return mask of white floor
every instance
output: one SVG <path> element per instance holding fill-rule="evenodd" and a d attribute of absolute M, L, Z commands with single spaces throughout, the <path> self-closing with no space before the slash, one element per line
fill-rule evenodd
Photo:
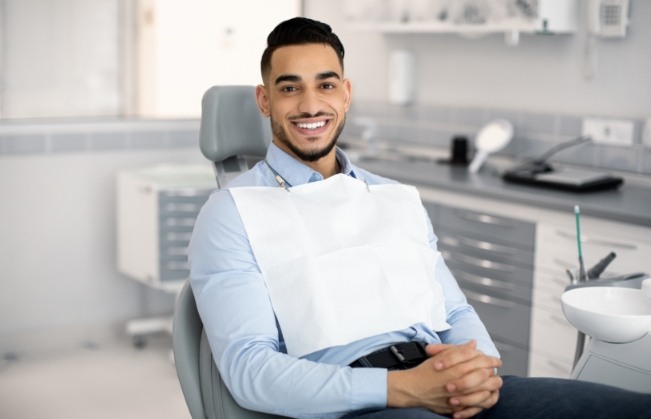
<path fill-rule="evenodd" d="M 149 337 L 147 346 L 142 349 L 135 349 L 129 340 L 82 346 L 68 351 L 21 357 L 14 360 L 0 360 L 0 419 L 105 419 L 149 419 L 186 419 L 190 418 L 170 356 L 171 339 L 168 335 Z"/>

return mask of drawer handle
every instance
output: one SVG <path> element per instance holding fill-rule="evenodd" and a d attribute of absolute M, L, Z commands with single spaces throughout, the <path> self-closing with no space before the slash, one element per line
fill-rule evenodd
<path fill-rule="evenodd" d="M 506 353 L 511 352 L 516 348 L 512 346 L 504 343 L 503 342 L 493 341 L 494 345 L 495 345 L 499 352 L 503 353 L 506 352 Z"/>
<path fill-rule="evenodd" d="M 571 368 L 570 366 L 559 363 L 551 359 L 547 359 L 547 364 L 551 367 L 556 371 L 560 372 L 569 376 L 571 372 Z"/>
<path fill-rule="evenodd" d="M 171 212 L 184 212 L 196 214 L 200 209 L 199 205 L 188 203 L 167 203 L 164 207 L 166 211 Z"/>
<path fill-rule="evenodd" d="M 446 236 L 440 238 L 442 242 L 451 247 L 457 248 L 460 244 L 478 250 L 499 253 L 509 256 L 513 256 L 515 253 L 513 248 L 481 240 L 472 239 L 467 237 L 452 237 Z"/>
<path fill-rule="evenodd" d="M 165 235 L 165 238 L 169 241 L 179 241 L 188 242 L 191 240 L 192 234 L 191 232 L 186 233 L 170 232 Z"/>
<path fill-rule="evenodd" d="M 554 275 L 552 280 L 555 284 L 566 287 L 565 286 L 569 285 L 569 278 L 567 277 L 561 278 L 556 275 Z"/>
<path fill-rule="evenodd" d="M 167 255 L 172 256 L 188 256 L 190 250 L 186 247 L 169 247 L 167 250 Z"/>
<path fill-rule="evenodd" d="M 171 271 L 189 270 L 189 265 L 187 262 L 171 261 L 166 264 L 166 268 Z"/>
<path fill-rule="evenodd" d="M 559 316 L 555 314 L 553 314 L 549 317 L 555 322 L 561 324 L 564 326 L 566 326 L 568 325 L 568 321 L 564 318 L 562 318 Z M 560 300 L 559 298 L 559 302 L 560 304 Z"/>
<path fill-rule="evenodd" d="M 450 257 L 451 261 L 455 259 L 469 264 L 483 268 L 489 269 L 494 271 L 498 271 L 511 273 L 515 271 L 515 269 L 513 266 L 491 261 L 484 259 L 476 258 L 471 256 L 458 253 Z"/>
<path fill-rule="evenodd" d="M 484 224 L 498 226 L 500 227 L 513 228 L 513 224 L 505 220 L 486 214 L 478 214 L 457 210 L 455 211 L 459 218 L 464 219 L 469 221 L 478 222 Z"/>
<path fill-rule="evenodd" d="M 193 227 L 195 223 L 195 219 L 193 218 L 169 218 L 165 220 L 165 224 L 169 227 Z"/>
<path fill-rule="evenodd" d="M 513 249 L 508 247 L 485 241 L 472 239 L 464 237 L 461 237 L 460 240 L 466 246 L 481 250 L 483 250 L 510 255 L 514 255 Z"/>
<path fill-rule="evenodd" d="M 456 270 L 455 275 L 456 277 L 481 285 L 488 286 L 510 290 L 514 288 L 514 284 L 511 283 L 476 275 L 462 271 Z"/>
<path fill-rule="evenodd" d="M 509 308 L 509 309 L 513 307 L 513 303 L 509 301 L 479 293 L 473 292 L 474 291 L 463 290 L 464 294 L 470 299 L 487 304 L 503 308 Z"/>
<path fill-rule="evenodd" d="M 211 193 L 212 189 L 183 188 L 178 188 L 180 189 L 166 190 L 161 193 L 165 196 L 172 197 L 180 196 L 178 197 L 197 197 L 204 196 L 207 198 L 210 193 Z"/>
<path fill-rule="evenodd" d="M 622 249 L 633 250 L 637 250 L 637 245 L 629 243 L 615 242 L 615 241 L 600 239 L 591 239 L 586 235 L 582 234 L 581 241 L 583 243 L 591 243 L 611 247 Z M 556 230 L 556 234 L 561 237 L 574 241 L 576 240 L 576 236 L 574 234 L 559 230 Z"/>
<path fill-rule="evenodd" d="M 564 260 L 556 256 L 553 260 L 556 266 L 558 266 L 564 269 L 575 266 L 577 263 L 577 261 L 573 261 L 571 262 L 567 260 Z"/>

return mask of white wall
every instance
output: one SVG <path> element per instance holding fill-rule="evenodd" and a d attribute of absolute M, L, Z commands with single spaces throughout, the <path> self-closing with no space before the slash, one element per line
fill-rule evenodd
<path fill-rule="evenodd" d="M 93 0 L 0 0 L 0 56 L 0 96 L 0 118 L 24 118 L 117 115 L 121 114 L 123 103 L 122 90 L 119 21 L 120 3 L 116 1 Z"/>
<path fill-rule="evenodd" d="M 587 115 L 651 117 L 651 49 L 651 2 L 644 0 L 631 0 L 631 22 L 627 37 L 622 40 L 597 39 L 597 65 L 595 78 L 587 81 L 583 76 L 587 0 L 579 0 L 580 29 L 576 34 L 564 36 L 542 36 L 522 35 L 518 47 L 507 47 L 501 34 L 471 41 L 456 35 L 419 34 L 393 35 L 350 31 L 343 19 L 343 0 L 324 1 L 305 0 L 306 15 L 330 24 L 342 39 L 346 49 L 346 72 L 353 82 L 355 101 L 387 101 L 387 74 L 388 52 L 395 48 L 409 48 L 417 53 L 417 103 L 496 108 Z"/>
<path fill-rule="evenodd" d="M 266 36 L 279 21 L 295 16 L 300 10 L 300 0 L 241 0 L 236 2 L 196 0 L 149 0 L 141 3 L 139 13 L 139 48 L 138 53 L 141 67 L 138 81 L 139 87 L 139 104 L 138 115 L 162 117 L 196 117 L 200 115 L 201 98 L 208 85 L 236 85 L 240 84 L 253 85 L 260 83 L 260 55 L 266 44 Z M 150 15 L 154 17 L 150 19 L 143 18 Z"/>
<path fill-rule="evenodd" d="M 0 156 L 0 192 L 3 196 L 0 209 L 0 351 L 33 351 L 73 345 L 81 341 L 102 338 L 108 333 L 123 332 L 126 320 L 140 316 L 171 312 L 174 296 L 151 290 L 117 272 L 115 254 L 115 174 L 118 169 L 168 162 L 208 164 L 196 148 L 132 150 Z"/>

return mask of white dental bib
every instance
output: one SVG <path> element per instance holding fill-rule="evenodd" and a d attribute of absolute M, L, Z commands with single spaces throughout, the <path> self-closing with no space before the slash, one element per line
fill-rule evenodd
<path fill-rule="evenodd" d="M 265 280 L 273 308 L 281 328 L 289 354 L 298 357 L 329 347 L 346 344 L 367 337 L 403 329 L 421 322 L 436 331 L 448 329 L 442 290 L 435 277 L 435 265 L 440 253 L 429 248 L 426 215 L 415 187 L 396 184 L 389 184 L 368 186 L 362 181 L 340 174 L 324 180 L 294 187 L 288 190 L 278 187 L 243 187 L 230 189 L 248 235 L 253 251 Z"/>

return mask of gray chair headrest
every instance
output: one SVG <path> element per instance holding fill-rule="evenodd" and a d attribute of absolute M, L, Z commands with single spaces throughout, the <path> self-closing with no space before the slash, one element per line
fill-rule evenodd
<path fill-rule="evenodd" d="M 214 162 L 220 162 L 235 156 L 249 156 L 264 157 L 271 139 L 271 132 L 268 121 L 260 112 L 255 99 L 255 86 L 213 86 L 205 93 L 202 100 L 202 112 L 200 130 L 200 149 L 205 157 Z"/>

